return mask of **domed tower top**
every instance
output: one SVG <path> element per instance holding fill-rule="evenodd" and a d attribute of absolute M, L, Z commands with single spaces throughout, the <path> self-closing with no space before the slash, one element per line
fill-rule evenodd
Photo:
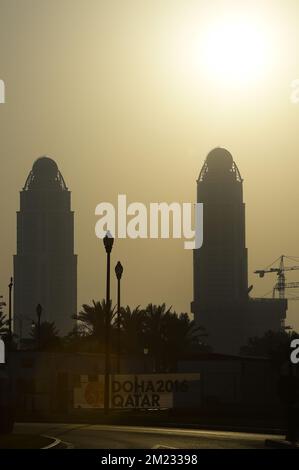
<path fill-rule="evenodd" d="M 61 173 L 60 172 L 56 163 L 54 160 L 47 156 L 42 156 L 35 161 L 31 170 L 27 178 L 24 188 L 25 191 L 36 190 L 67 190 L 65 182 Z"/>
<path fill-rule="evenodd" d="M 217 147 L 210 152 L 207 156 L 203 166 L 200 173 L 198 181 L 203 181 L 213 177 L 223 178 L 228 177 L 233 178 L 235 181 L 242 182 L 241 176 L 237 166 L 233 159 L 231 153 L 227 150 L 221 147 Z"/>

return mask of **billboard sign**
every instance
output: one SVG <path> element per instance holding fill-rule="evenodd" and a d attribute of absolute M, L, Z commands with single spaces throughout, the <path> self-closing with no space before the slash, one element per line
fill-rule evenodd
<path fill-rule="evenodd" d="M 199 400 L 200 396 L 199 392 L 200 374 L 176 374 L 110 375 L 110 408 L 117 409 L 157 409 L 178 407 L 185 406 Z M 74 388 L 74 408 L 93 408 L 95 409 L 104 407 L 104 375 L 99 375 L 96 380 L 89 381 L 87 376 L 81 376 L 80 387 Z"/>

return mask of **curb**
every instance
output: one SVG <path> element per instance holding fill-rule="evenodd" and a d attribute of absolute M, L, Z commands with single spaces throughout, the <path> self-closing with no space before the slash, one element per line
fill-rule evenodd
<path fill-rule="evenodd" d="M 299 449 L 299 443 L 295 442 L 293 443 L 289 441 L 285 440 L 273 439 L 267 439 L 265 442 L 265 446 L 269 448 L 284 449 Z"/>
<path fill-rule="evenodd" d="M 62 442 L 61 440 L 51 436 L 46 435 L 42 435 L 42 437 L 52 440 L 53 442 L 46 446 L 41 448 L 42 449 L 51 449 L 56 448 L 62 444 Z"/>

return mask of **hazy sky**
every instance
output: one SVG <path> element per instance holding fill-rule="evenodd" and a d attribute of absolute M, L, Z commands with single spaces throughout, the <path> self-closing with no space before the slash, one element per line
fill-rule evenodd
<path fill-rule="evenodd" d="M 246 204 L 247 246 L 249 250 L 249 282 L 254 284 L 253 295 L 258 296 L 271 290 L 276 276 L 258 279 L 251 272 L 267 265 L 281 254 L 299 256 L 299 227 L 298 220 L 299 190 L 299 106 L 290 102 L 291 82 L 299 77 L 299 0 L 264 1 L 118 0 L 0 0 L 0 77 L 6 84 L 6 104 L 0 105 L 1 199 L 0 292 L 6 296 L 8 280 L 12 272 L 12 257 L 16 250 L 16 212 L 19 206 L 19 193 L 36 158 L 46 153 L 55 159 L 71 191 L 76 224 L 76 252 L 79 256 L 78 275 L 78 305 L 105 296 L 105 261 L 102 243 L 94 237 L 95 207 L 101 201 L 115 202 L 118 194 L 127 194 L 129 202 L 195 201 L 197 176 L 207 153 L 216 146 L 226 147 L 232 154 L 244 179 L 244 196 Z M 182 241 L 121 240 L 114 243 L 113 262 L 121 260 L 124 266 L 123 301 L 132 305 L 164 301 L 180 311 L 189 311 L 192 298 L 192 252 L 183 249 Z M 202 32 L 224 15 L 238 14 L 257 22 L 260 34 L 266 44 L 258 78 L 229 83 L 224 63 L 214 75 L 201 60 L 200 40 Z M 298 302 L 291 302 L 287 323 L 299 328 Z M 295 271 L 288 280 L 299 280 L 299 272 Z M 115 283 L 111 292 L 115 296 Z"/>

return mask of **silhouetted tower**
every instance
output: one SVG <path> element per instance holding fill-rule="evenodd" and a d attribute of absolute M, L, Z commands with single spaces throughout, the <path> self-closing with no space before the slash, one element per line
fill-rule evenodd
<path fill-rule="evenodd" d="M 194 251 L 194 300 L 192 307 L 197 322 L 207 328 L 210 338 L 210 343 L 217 349 L 223 349 L 222 344 L 228 340 L 222 337 L 227 334 L 231 337 L 237 331 L 230 331 L 238 328 L 238 324 L 234 321 L 239 306 L 246 300 L 248 291 L 247 274 L 247 250 L 245 244 L 245 206 L 243 199 L 242 177 L 230 153 L 222 148 L 216 148 L 209 153 L 206 159 L 197 181 L 197 201 L 203 203 L 203 212 L 204 216 L 203 231 L 204 235 L 202 248 Z"/>
<path fill-rule="evenodd" d="M 17 253 L 14 257 L 14 278 L 15 282 L 14 297 L 14 323 L 15 331 L 18 335 L 18 325 L 23 324 L 23 337 L 28 337 L 30 332 L 32 320 L 35 320 L 35 312 L 37 304 L 42 304 L 43 314 L 41 321 L 55 322 L 56 327 L 62 335 L 70 331 L 75 324 L 71 317 L 76 314 L 77 304 L 77 257 L 74 253 L 74 214 L 71 210 L 71 194 L 68 190 L 56 163 L 48 157 L 40 157 L 34 164 L 23 189 L 20 194 L 20 210 L 17 214 Z"/>
<path fill-rule="evenodd" d="M 245 243 L 245 205 L 243 201 L 243 181 L 237 166 L 229 152 L 222 148 L 216 148 L 209 153 L 205 161 L 197 181 L 197 201 L 203 203 L 203 246 L 199 249 L 194 251 L 193 260 L 194 266 L 194 299 L 191 306 L 197 324 L 206 328 L 208 336 L 207 340 L 216 352 L 239 353 L 240 347 L 245 345 L 250 337 L 261 336 L 268 330 L 280 331 L 283 320 L 286 316 L 287 304 L 285 300 L 249 298 L 248 282 L 247 249 Z"/>

